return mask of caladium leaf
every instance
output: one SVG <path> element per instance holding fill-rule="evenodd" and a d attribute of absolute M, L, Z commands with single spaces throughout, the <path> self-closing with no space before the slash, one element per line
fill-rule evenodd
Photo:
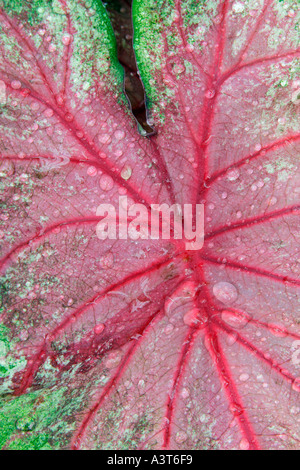
<path fill-rule="evenodd" d="M 136 55 L 157 134 L 147 139 L 139 135 L 123 94 L 123 75 L 117 61 L 113 34 L 104 8 L 96 0 L 1 1 L 0 87 L 1 163 L 1 327 L 0 331 L 1 447 L 5 449 L 259 449 L 299 449 L 299 340 L 299 191 L 299 14 L 296 1 L 262 0 L 252 1 L 135 0 L 133 8 Z M 99 240 L 96 234 L 98 204 L 117 203 L 120 195 L 142 204 L 205 204 L 205 244 L 201 251 L 189 251 L 177 240 Z"/>

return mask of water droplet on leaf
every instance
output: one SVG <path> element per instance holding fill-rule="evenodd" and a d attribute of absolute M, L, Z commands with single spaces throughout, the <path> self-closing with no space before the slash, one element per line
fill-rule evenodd
<path fill-rule="evenodd" d="M 99 324 L 94 327 L 94 331 L 96 335 L 98 335 L 102 333 L 105 328 L 105 325 L 101 323 Z"/>
<path fill-rule="evenodd" d="M 21 82 L 17 80 L 13 80 L 11 83 L 11 87 L 14 89 L 16 89 L 16 90 L 21 88 Z"/>
<path fill-rule="evenodd" d="M 71 37 L 70 34 L 65 33 L 62 37 L 62 43 L 67 46 L 68 45 L 69 45 L 71 41 Z"/>
<path fill-rule="evenodd" d="M 239 178 L 240 174 L 240 173 L 238 169 L 233 169 L 229 171 L 227 177 L 229 181 L 235 181 Z"/>
<path fill-rule="evenodd" d="M 34 418 L 29 416 L 27 417 L 23 417 L 16 421 L 16 429 L 20 431 L 27 432 L 31 431 L 34 429 L 35 425 L 36 424 L 34 419 L 32 419 Z"/>
<path fill-rule="evenodd" d="M 269 330 L 271 333 L 272 334 L 277 337 L 285 337 L 289 334 L 288 333 L 284 327 L 282 325 L 278 324 L 269 324 Z"/>
<path fill-rule="evenodd" d="M 114 182 L 112 178 L 108 175 L 102 175 L 100 179 L 100 188 L 104 191 L 109 191 L 113 188 L 114 184 Z"/>
<path fill-rule="evenodd" d="M 229 304 L 234 302 L 238 297 L 238 292 L 236 288 L 233 284 L 226 282 L 219 282 L 213 286 L 213 292 L 216 298 L 222 302 L 226 304 Z"/>
<path fill-rule="evenodd" d="M 248 324 L 251 319 L 251 317 L 243 313 L 235 313 L 225 310 L 224 310 L 221 315 L 223 321 L 234 328 L 239 329 L 244 327 Z"/>
<path fill-rule="evenodd" d="M 132 170 L 130 166 L 127 165 L 122 169 L 121 176 L 124 180 L 129 180 L 132 174 Z"/>
<path fill-rule="evenodd" d="M 114 134 L 114 135 L 117 140 L 121 140 L 124 139 L 125 135 L 125 132 L 121 130 L 117 130 Z"/>
<path fill-rule="evenodd" d="M 249 450 L 250 448 L 250 444 L 248 440 L 244 438 L 240 441 L 240 445 L 239 446 L 241 450 Z"/>

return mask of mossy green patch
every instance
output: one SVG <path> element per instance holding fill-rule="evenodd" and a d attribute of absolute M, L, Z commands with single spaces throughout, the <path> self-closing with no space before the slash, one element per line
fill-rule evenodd
<path fill-rule="evenodd" d="M 26 360 L 22 357 L 15 357 L 12 355 L 13 347 L 14 346 L 10 340 L 10 330 L 4 325 L 0 323 L 0 379 L 6 379 L 1 381 L 0 382 L 0 397 L 5 394 L 11 391 L 12 381 L 11 381 L 16 372 L 18 372 L 24 369 L 26 365 Z"/>
<path fill-rule="evenodd" d="M 144 2 L 139 0 L 134 0 L 133 3 L 134 45 L 138 66 L 145 88 L 150 109 L 160 101 L 167 102 L 173 97 L 172 89 L 166 85 L 161 87 L 161 71 L 166 65 L 168 58 L 169 48 L 176 47 L 178 39 L 174 34 L 170 34 L 166 29 L 166 39 L 163 35 L 163 31 L 171 25 L 175 18 L 175 4 L 173 0 L 165 2 L 161 0 L 152 0 L 148 2 Z"/>
<path fill-rule="evenodd" d="M 73 91 L 79 96 L 85 93 L 95 85 L 95 80 L 99 81 L 99 77 L 102 77 L 102 81 L 97 86 L 105 86 L 121 95 L 124 74 L 123 69 L 119 63 L 117 57 L 117 50 L 115 38 L 111 24 L 105 9 L 100 0 L 93 0 L 88 2 L 75 2 L 70 13 L 71 21 L 77 31 L 73 38 L 73 53 L 71 59 L 71 64 L 72 74 L 71 78 Z M 87 22 L 87 11 L 91 12 L 89 13 Z"/>
<path fill-rule="evenodd" d="M 43 449 L 60 449 L 68 446 L 70 440 L 76 426 L 75 416 L 77 411 L 81 409 L 85 392 L 84 387 L 81 391 L 74 390 L 71 393 L 65 386 L 59 389 L 55 389 L 44 391 L 42 390 L 30 393 L 23 396 L 5 399 L 0 402 L 0 420 L 1 424 L 0 437 L 0 448 L 32 450 Z"/>
<path fill-rule="evenodd" d="M 30 25 L 34 25 L 40 23 L 44 17 L 45 11 L 48 8 L 54 3 L 58 4 L 58 1 L 54 2 L 51 0 L 0 0 L 0 7 L 4 9 L 10 16 L 20 15 L 25 14 L 27 20 Z"/>
<path fill-rule="evenodd" d="M 116 42 L 107 12 L 100 0 L 85 0 L 79 1 L 71 0 L 64 5 L 57 0 L 12 1 L 8 0 L 0 0 L 0 4 L 8 16 L 14 21 L 13 26 L 16 34 L 11 34 L 4 28 L 0 29 L 1 39 L 4 49 L 5 60 L 15 65 L 16 69 L 25 71 L 30 81 L 34 80 L 41 66 L 47 66 L 51 72 L 50 83 L 56 83 L 58 89 L 64 89 L 64 75 L 62 68 L 69 68 L 69 73 L 70 86 L 77 99 L 84 101 L 89 93 L 94 98 L 101 87 L 103 92 L 109 90 L 117 95 L 122 105 L 127 104 L 123 90 L 123 67 L 118 63 Z M 22 26 L 21 33 L 27 40 L 32 41 L 36 50 L 42 52 L 42 57 L 37 53 L 33 53 L 32 58 L 24 57 L 24 49 L 18 25 L 21 20 Z"/>

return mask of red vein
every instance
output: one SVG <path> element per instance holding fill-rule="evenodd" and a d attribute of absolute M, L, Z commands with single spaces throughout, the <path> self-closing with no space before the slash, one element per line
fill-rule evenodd
<path fill-rule="evenodd" d="M 188 118 L 188 117 L 187 113 L 185 109 L 183 97 L 181 92 L 180 87 L 177 92 L 182 106 L 182 113 L 187 127 L 193 142 L 196 148 L 196 153 L 198 153 L 198 148 L 199 142 L 198 138 L 195 133 L 194 129 L 192 127 L 191 122 Z"/>
<path fill-rule="evenodd" d="M 248 155 L 239 161 L 230 165 L 222 170 L 214 174 L 209 178 L 209 182 L 211 183 L 216 180 L 227 174 L 231 169 L 239 168 L 244 165 L 253 160 L 261 156 L 264 156 L 272 150 L 276 150 L 281 148 L 288 144 L 299 141 L 300 139 L 300 134 L 292 135 L 291 136 L 280 139 L 265 146 L 260 150 L 252 154 Z"/>
<path fill-rule="evenodd" d="M 42 228 L 39 233 L 37 233 L 30 238 L 16 246 L 1 259 L 0 260 L 0 271 L 2 269 L 11 257 L 28 246 L 33 242 L 38 241 L 46 237 L 50 233 L 54 231 L 55 229 L 63 227 L 65 228 L 78 225 L 87 224 L 92 224 L 100 221 L 102 217 L 87 217 L 80 219 L 72 219 L 61 221 L 51 225 L 46 228 Z"/>
<path fill-rule="evenodd" d="M 222 261 L 215 258 L 206 256 L 202 256 L 202 260 L 212 264 L 226 266 L 226 268 L 230 268 L 236 270 L 245 272 L 248 274 L 253 274 L 283 283 L 284 284 L 289 284 L 293 285 L 300 286 L 300 280 L 295 279 L 288 277 L 290 276 L 278 275 L 270 272 L 266 270 L 258 269 L 260 268 L 255 268 L 230 261 L 226 261 L 226 263 L 222 262 Z"/>
<path fill-rule="evenodd" d="M 253 226 L 258 225 L 267 221 L 271 221 L 281 217 L 285 215 L 296 214 L 300 209 L 300 205 L 293 206 L 276 211 L 260 216 L 247 219 L 242 222 L 220 227 L 211 232 L 206 235 L 205 239 L 207 240 L 215 237 L 221 234 L 230 232 L 239 229 L 246 227 L 247 228 Z"/>
<path fill-rule="evenodd" d="M 142 333 L 142 336 L 135 341 L 129 349 L 129 350 L 120 364 L 117 371 L 111 379 L 106 385 L 104 389 L 99 398 L 94 405 L 90 408 L 82 422 L 77 432 L 73 441 L 72 448 L 74 450 L 79 450 L 86 432 L 88 426 L 91 421 L 94 417 L 106 398 L 108 396 L 112 393 L 114 389 L 120 381 L 127 369 L 130 364 L 130 360 L 148 332 L 153 326 L 154 319 L 157 323 L 161 316 L 161 310 L 159 310 L 151 318 L 145 327 Z"/>
<path fill-rule="evenodd" d="M 104 291 L 98 292 L 91 298 L 85 301 L 83 305 L 79 307 L 69 315 L 57 326 L 48 334 L 44 341 L 40 346 L 38 351 L 32 359 L 28 361 L 29 366 L 25 369 L 21 384 L 15 393 L 17 396 L 24 394 L 31 385 L 34 378 L 39 369 L 44 363 L 49 355 L 47 351 L 48 343 L 54 341 L 62 332 L 66 330 L 68 326 L 80 317 L 90 308 L 101 301 L 106 296 L 111 292 L 125 286 L 130 283 L 137 280 L 144 275 L 155 271 L 159 269 L 170 262 L 170 258 L 164 259 L 138 272 L 131 274 L 120 281 L 107 287 Z"/>
<path fill-rule="evenodd" d="M 156 160 L 164 182 L 165 182 L 166 185 L 173 205 L 176 201 L 176 198 L 174 190 L 174 186 L 172 182 L 172 179 L 166 164 L 160 152 L 156 137 L 154 135 L 150 140 L 150 145 L 151 147 Z"/>
<path fill-rule="evenodd" d="M 190 355 L 194 340 L 199 330 L 194 327 L 191 327 L 183 343 L 183 346 L 180 353 L 179 358 L 173 379 L 173 383 L 171 393 L 169 394 L 166 406 L 167 409 L 165 417 L 165 421 L 166 423 L 164 431 L 164 438 L 163 449 L 169 449 L 170 442 L 172 421 L 176 404 L 176 392 L 180 385 L 186 365 Z"/>
<path fill-rule="evenodd" d="M 280 326 L 276 327 L 276 325 L 266 323 L 259 320 L 253 318 L 244 312 L 236 309 L 230 308 L 226 308 L 226 311 L 230 312 L 233 315 L 237 318 L 241 319 L 245 319 L 246 318 L 248 323 L 252 324 L 257 327 L 261 327 L 269 331 L 270 331 L 270 328 L 276 331 L 277 328 L 278 332 L 279 334 L 280 332 L 286 336 L 296 340 L 300 339 L 300 335 L 297 334 L 290 331 L 285 328 L 281 328 Z M 215 320 L 215 317 L 212 317 L 213 320 Z"/>
<path fill-rule="evenodd" d="M 281 54 L 277 54 L 272 56 L 264 57 L 260 59 L 256 59 L 240 65 L 233 68 L 224 73 L 220 78 L 218 82 L 219 87 L 220 86 L 231 77 L 236 74 L 243 69 L 253 67 L 257 65 L 263 64 L 263 65 L 269 62 L 272 62 L 277 61 L 283 59 L 293 58 L 299 56 L 300 56 L 300 50 L 295 50 L 297 51 L 289 51 L 285 53 Z"/>
<path fill-rule="evenodd" d="M 37 58 L 38 52 L 35 47 L 33 47 L 31 43 L 22 33 L 17 27 L 14 23 L 14 21 L 2 10 L 1 9 L 0 13 L 5 19 L 12 29 L 14 30 L 16 34 L 19 38 L 25 45 L 32 55 L 32 57 L 36 64 L 40 73 L 41 77 L 53 98 L 55 98 L 55 95 L 51 85 L 47 78 L 47 74 L 45 70 L 41 61 Z"/>
<path fill-rule="evenodd" d="M 231 372 L 224 354 L 219 342 L 218 336 L 212 326 L 210 326 L 206 338 L 206 346 L 217 371 L 225 393 L 227 396 L 228 401 L 230 405 L 230 409 L 233 413 L 239 425 L 242 434 L 249 444 L 250 450 L 259 450 L 260 447 L 257 441 L 256 435 L 251 425 L 245 409 L 231 374 Z"/>
<path fill-rule="evenodd" d="M 262 351 L 255 346 L 235 331 L 234 331 L 237 342 L 242 345 L 245 349 L 268 365 L 272 370 L 274 370 L 289 383 L 293 384 L 296 380 L 296 378 L 283 368 L 274 360 L 270 358 Z M 233 330 L 225 325 L 224 323 L 219 322 L 215 320 L 215 322 L 219 328 L 227 334 L 232 335 Z"/>
<path fill-rule="evenodd" d="M 225 46 L 226 30 L 226 16 L 229 6 L 229 0 L 224 0 L 222 8 L 222 20 L 218 32 L 218 37 L 216 46 L 216 52 L 214 60 L 214 68 L 213 75 L 211 79 L 204 98 L 201 118 L 200 119 L 200 128 L 199 135 L 201 136 L 199 140 L 199 150 L 200 150 L 198 163 L 199 171 L 198 177 L 199 185 L 196 196 L 198 198 L 200 197 L 203 190 L 203 184 L 206 181 L 208 168 L 207 155 L 209 139 L 211 132 L 217 98 L 219 94 L 219 89 L 218 82 L 222 65 Z M 209 92 L 212 96 L 208 95 Z"/>

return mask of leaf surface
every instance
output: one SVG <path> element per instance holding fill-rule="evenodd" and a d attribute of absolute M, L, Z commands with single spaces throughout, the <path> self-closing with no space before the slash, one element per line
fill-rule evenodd
<path fill-rule="evenodd" d="M 156 135 L 146 139 L 138 134 L 123 93 L 123 74 L 118 63 L 112 30 L 104 7 L 95 0 L 14 1 L 0 1 L 0 68 L 1 240 L 0 419 L 3 424 L 0 439 L 2 448 L 55 449 L 299 449 L 299 307 L 299 137 L 299 9 L 295 0 L 223 1 L 135 0 L 133 10 L 135 34 L 134 45 Z M 150 204 L 205 204 L 205 245 L 201 251 L 187 252 L 183 243 L 174 240 L 100 241 L 96 234 L 98 204 L 115 203 L 125 194 L 131 202 Z"/>

